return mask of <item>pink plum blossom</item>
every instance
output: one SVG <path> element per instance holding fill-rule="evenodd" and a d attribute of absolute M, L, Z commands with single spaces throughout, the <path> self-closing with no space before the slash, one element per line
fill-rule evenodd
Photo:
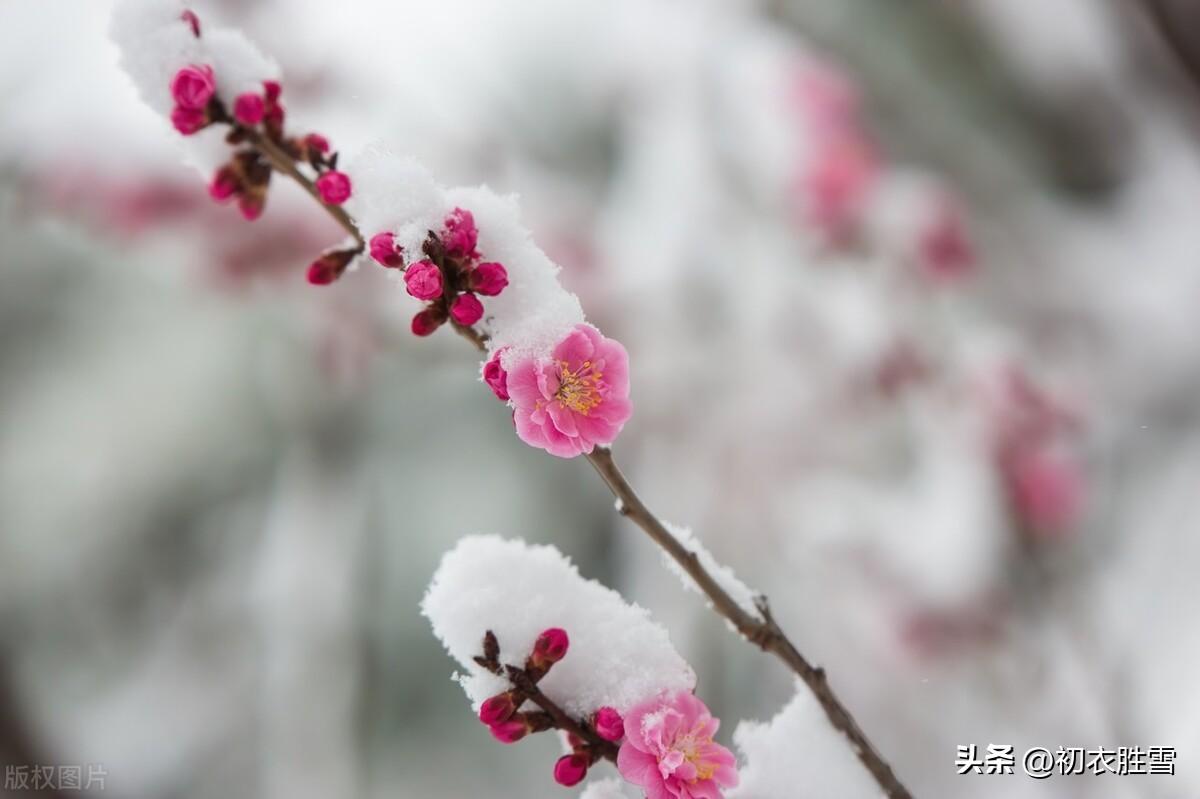
<path fill-rule="evenodd" d="M 435 299 L 443 293 L 443 280 L 441 272 L 436 265 L 427 260 L 422 260 L 411 265 L 405 272 L 404 277 L 408 293 L 415 298 L 426 301 Z"/>
<path fill-rule="evenodd" d="M 663 695 L 635 706 L 627 713 L 624 726 L 626 737 L 618 752 L 617 767 L 624 779 L 642 788 L 647 799 L 722 799 L 722 788 L 737 786 L 736 759 L 730 751 L 713 740 L 719 724 L 702 701 L 689 692 L 682 691 L 672 695 Z"/>
<path fill-rule="evenodd" d="M 215 93 L 216 88 L 214 75 L 211 67 L 204 65 L 192 65 L 180 69 L 173 78 L 170 84 L 170 89 L 172 97 L 179 108 L 201 110 L 205 108 Z"/>
<path fill-rule="evenodd" d="M 234 107 L 234 117 L 239 123 L 249 126 L 254 126 L 260 123 L 264 118 L 266 107 L 264 99 L 258 94 L 251 92 L 240 94 L 235 100 Z"/>
<path fill-rule="evenodd" d="M 500 400 L 507 402 L 510 397 L 507 387 L 507 373 L 501 364 L 501 359 L 503 348 L 495 352 L 483 368 L 483 380 Z"/>
<path fill-rule="evenodd" d="M 587 324 L 578 324 L 558 343 L 548 359 L 525 359 L 509 369 L 507 388 L 515 409 L 514 420 L 518 436 L 527 444 L 541 448 L 559 457 L 572 457 L 593 451 L 594 446 L 612 444 L 632 412 L 629 391 L 628 358 L 624 347 Z"/>
<path fill-rule="evenodd" d="M 1084 492 L 1084 480 L 1078 465 L 1063 454 L 1055 452 L 1046 447 L 1026 447 L 1010 455 L 1003 465 L 1014 507 L 1025 522 L 1036 532 L 1044 534 L 1062 533 L 1069 530 L 1078 520 L 1082 509 Z"/>
<path fill-rule="evenodd" d="M 342 172 L 335 170 L 330 170 L 322 174 L 316 181 L 316 188 L 322 202 L 332 205 L 340 205 L 350 198 L 352 189 L 349 176 Z"/>

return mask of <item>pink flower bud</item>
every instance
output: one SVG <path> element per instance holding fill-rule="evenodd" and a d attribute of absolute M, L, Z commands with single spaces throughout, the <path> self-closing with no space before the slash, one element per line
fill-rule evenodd
<path fill-rule="evenodd" d="M 598 736 L 608 741 L 613 742 L 619 741 L 624 735 L 623 719 L 618 711 L 611 707 L 606 706 L 601 708 L 596 712 L 593 725 Z"/>
<path fill-rule="evenodd" d="M 404 262 L 400 251 L 396 244 L 394 235 L 389 232 L 383 232 L 372 237 L 369 243 L 369 251 L 372 258 L 384 267 L 397 268 L 403 266 Z M 440 284 L 438 291 L 440 294 Z"/>
<path fill-rule="evenodd" d="M 489 727 L 497 725 L 507 721 L 515 714 L 516 708 L 512 697 L 507 693 L 502 693 L 485 700 L 481 707 L 479 714 L 480 721 Z"/>
<path fill-rule="evenodd" d="M 431 334 L 444 322 L 444 318 L 432 309 L 427 308 L 418 313 L 412 318 L 411 329 L 414 335 L 421 336 L 427 336 Z"/>
<path fill-rule="evenodd" d="M 276 104 L 282 92 L 281 84 L 277 81 L 271 80 L 263 81 L 264 92 L 266 99 L 269 104 Z"/>
<path fill-rule="evenodd" d="M 507 387 L 507 373 L 503 368 L 500 361 L 502 350 L 498 350 L 485 365 L 483 369 L 483 379 L 499 400 L 507 402 L 510 397 Z"/>
<path fill-rule="evenodd" d="M 489 730 L 495 739 L 506 744 L 511 744 L 520 740 L 527 735 L 528 729 L 524 721 L 524 720 L 517 718 L 489 726 Z"/>
<path fill-rule="evenodd" d="M 418 299 L 428 301 L 440 297 L 443 291 L 443 280 L 441 272 L 436 265 L 426 259 L 410 265 L 404 275 L 407 290 L 410 295 Z"/>
<path fill-rule="evenodd" d="M 212 199 L 221 202 L 230 199 L 240 191 L 241 184 L 235 171 L 230 166 L 223 166 L 215 174 L 209 186 L 209 192 Z"/>
<path fill-rule="evenodd" d="M 266 104 L 262 97 L 256 93 L 248 92 L 240 95 L 236 98 L 234 105 L 234 116 L 238 123 L 248 126 L 256 126 L 264 119 Z"/>
<path fill-rule="evenodd" d="M 324 203 L 332 205 L 339 205 L 345 202 L 351 195 L 351 180 L 346 174 L 336 170 L 331 170 L 322 174 L 316 182 L 316 188 L 321 199 Z"/>
<path fill-rule="evenodd" d="M 561 757 L 554 766 L 554 778 L 557 783 L 567 788 L 576 785 L 584 779 L 588 770 L 588 758 L 580 754 L 572 754 Z"/>
<path fill-rule="evenodd" d="M 253 221 L 260 217 L 263 211 L 265 204 L 265 195 L 257 193 L 245 193 L 238 197 L 238 204 L 239 210 L 243 216 L 248 221 Z"/>
<path fill-rule="evenodd" d="M 450 314 L 457 323 L 466 326 L 473 325 L 481 319 L 483 314 L 483 305 L 472 293 L 464 293 L 457 296 L 451 305 Z"/>
<path fill-rule="evenodd" d="M 508 276 L 505 267 L 499 263 L 491 262 L 486 262 L 478 264 L 470 274 L 469 282 L 472 289 L 479 294 L 486 296 L 496 296 L 508 285 Z"/>
<path fill-rule="evenodd" d="M 569 639 L 566 631 L 560 628 L 550 628 L 541 633 L 534 645 L 533 657 L 535 661 L 545 664 L 553 664 L 563 659 L 567 653 L 569 645 Z"/>
<path fill-rule="evenodd" d="M 206 113 L 203 109 L 187 108 L 178 105 L 171 113 L 171 121 L 176 130 L 183 135 L 192 135 L 207 126 L 208 120 Z"/>
<path fill-rule="evenodd" d="M 199 17 L 192 11 L 190 10 L 184 10 L 179 18 L 189 25 L 195 37 L 199 38 L 201 34 Z"/>
<path fill-rule="evenodd" d="M 317 133 L 310 133 L 305 136 L 303 140 L 306 147 L 316 152 L 323 154 L 328 152 L 330 148 L 330 143 L 325 137 Z"/>
<path fill-rule="evenodd" d="M 170 89 L 173 99 L 180 108 L 201 110 L 205 108 L 215 93 L 215 80 L 211 67 L 191 65 L 180 69 L 173 78 L 170 84 Z"/>
<path fill-rule="evenodd" d="M 471 212 L 460 208 L 456 208 L 444 219 L 444 233 L 443 240 L 448 254 L 457 257 L 475 257 L 476 251 L 478 232 Z"/>

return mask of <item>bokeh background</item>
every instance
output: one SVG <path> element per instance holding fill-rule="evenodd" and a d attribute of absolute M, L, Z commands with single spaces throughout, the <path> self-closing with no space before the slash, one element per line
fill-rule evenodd
<path fill-rule="evenodd" d="M 854 0 L 361 1 L 221 0 L 196 4 L 203 18 L 242 27 L 283 65 L 290 123 L 325 133 L 347 155 L 378 138 L 423 160 L 445 184 L 482 183 L 521 194 L 526 221 L 596 322 L 631 350 L 635 415 L 616 448 L 637 487 L 663 517 L 692 527 L 743 579 L 771 594 L 777 617 L 831 679 L 916 795 L 927 797 L 1186 797 L 1200 792 L 1200 594 L 1196 581 L 1200 520 L 1200 92 L 1194 78 L 1200 17 L 1189 2 Z M 653 610 L 699 673 L 702 695 L 726 723 L 772 717 L 793 692 L 785 671 L 738 640 L 664 569 L 650 544 L 613 514 L 611 499 L 585 462 L 563 462 L 523 446 L 477 374 L 477 356 L 449 333 L 417 341 L 406 330 L 416 302 L 371 268 L 319 290 L 304 283 L 304 266 L 340 233 L 291 186 L 276 185 L 264 218 L 252 224 L 207 200 L 203 178 L 182 165 L 170 126 L 138 103 L 107 36 L 108 0 L 5 1 L 0 17 L 0 764 L 103 764 L 107 794 L 124 797 L 514 797 L 570 795 L 550 782 L 551 739 L 499 747 L 474 719 L 416 605 L 442 553 L 467 532 L 496 532 L 559 545 L 584 571 Z M 956 744 L 1035 746 L 1173 746 L 1179 751 L 1176 777 L 957 776 Z M 796 797 L 843 799 L 836 780 L 796 742 Z"/>

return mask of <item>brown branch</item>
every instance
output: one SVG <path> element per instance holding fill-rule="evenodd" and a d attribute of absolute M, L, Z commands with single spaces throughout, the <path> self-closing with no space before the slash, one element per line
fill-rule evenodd
<path fill-rule="evenodd" d="M 746 639 L 780 659 L 804 681 L 820 704 L 832 726 L 844 735 L 861 762 L 889 799 L 911 799 L 912 795 L 900 782 L 889 765 L 872 744 L 854 718 L 830 686 L 823 668 L 811 664 L 789 640 L 772 615 L 765 597 L 759 597 L 756 616 L 738 604 L 701 563 L 696 553 L 685 547 L 643 503 L 616 464 L 610 449 L 598 447 L 587 457 L 618 501 L 619 512 L 637 525 L 687 573 L 710 600 L 715 610 L 732 624 Z"/>
<path fill-rule="evenodd" d="M 588 726 L 573 719 L 537 687 L 536 683 L 525 670 L 510 665 L 505 667 L 508 677 L 517 690 L 549 715 L 557 728 L 573 734 L 588 744 L 588 748 L 597 755 L 615 763 L 619 746 L 602 738 Z"/>

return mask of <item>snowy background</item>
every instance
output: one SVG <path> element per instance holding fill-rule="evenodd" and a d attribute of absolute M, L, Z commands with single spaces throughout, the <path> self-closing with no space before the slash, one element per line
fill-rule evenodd
<path fill-rule="evenodd" d="M 831 679 L 905 782 L 921 797 L 1186 797 L 1200 792 L 1200 589 L 1200 204 L 1200 100 L 1135 4 L 1023 0 L 821 2 L 461 0 L 341 3 L 225 0 L 196 4 L 203 17 L 241 27 L 283 66 L 290 120 L 328 135 L 349 156 L 376 139 L 420 158 L 441 181 L 520 193 L 526 221 L 596 322 L 630 349 L 635 413 L 616 449 L 650 507 L 695 531 L 718 557 L 772 596 L 776 616 Z M 610 496 L 585 462 L 560 462 L 518 442 L 502 407 L 477 381 L 477 356 L 448 331 L 417 341 L 406 330 L 417 303 L 371 269 L 319 290 L 303 282 L 304 265 L 342 234 L 292 186 L 275 185 L 265 216 L 253 224 L 210 202 L 166 123 L 138 101 L 107 34 L 111 4 L 97 0 L 0 3 L 0 764 L 104 764 L 109 794 L 126 797 L 516 797 L 577 794 L 549 781 L 550 735 L 502 748 L 473 717 L 417 605 L 442 554 L 465 534 L 487 531 L 556 545 L 591 576 L 652 610 L 691 665 L 729 745 L 738 720 L 770 720 L 795 693 L 785 670 L 736 639 L 664 568 L 649 541 L 614 515 Z M 956 744 L 1177 747 L 1176 777 L 957 776 Z M 853 761 L 829 751 L 818 724 L 796 722 L 783 751 L 798 798 L 868 797 Z M 1196 30 L 1196 13 L 1176 2 L 1178 29 Z"/>

